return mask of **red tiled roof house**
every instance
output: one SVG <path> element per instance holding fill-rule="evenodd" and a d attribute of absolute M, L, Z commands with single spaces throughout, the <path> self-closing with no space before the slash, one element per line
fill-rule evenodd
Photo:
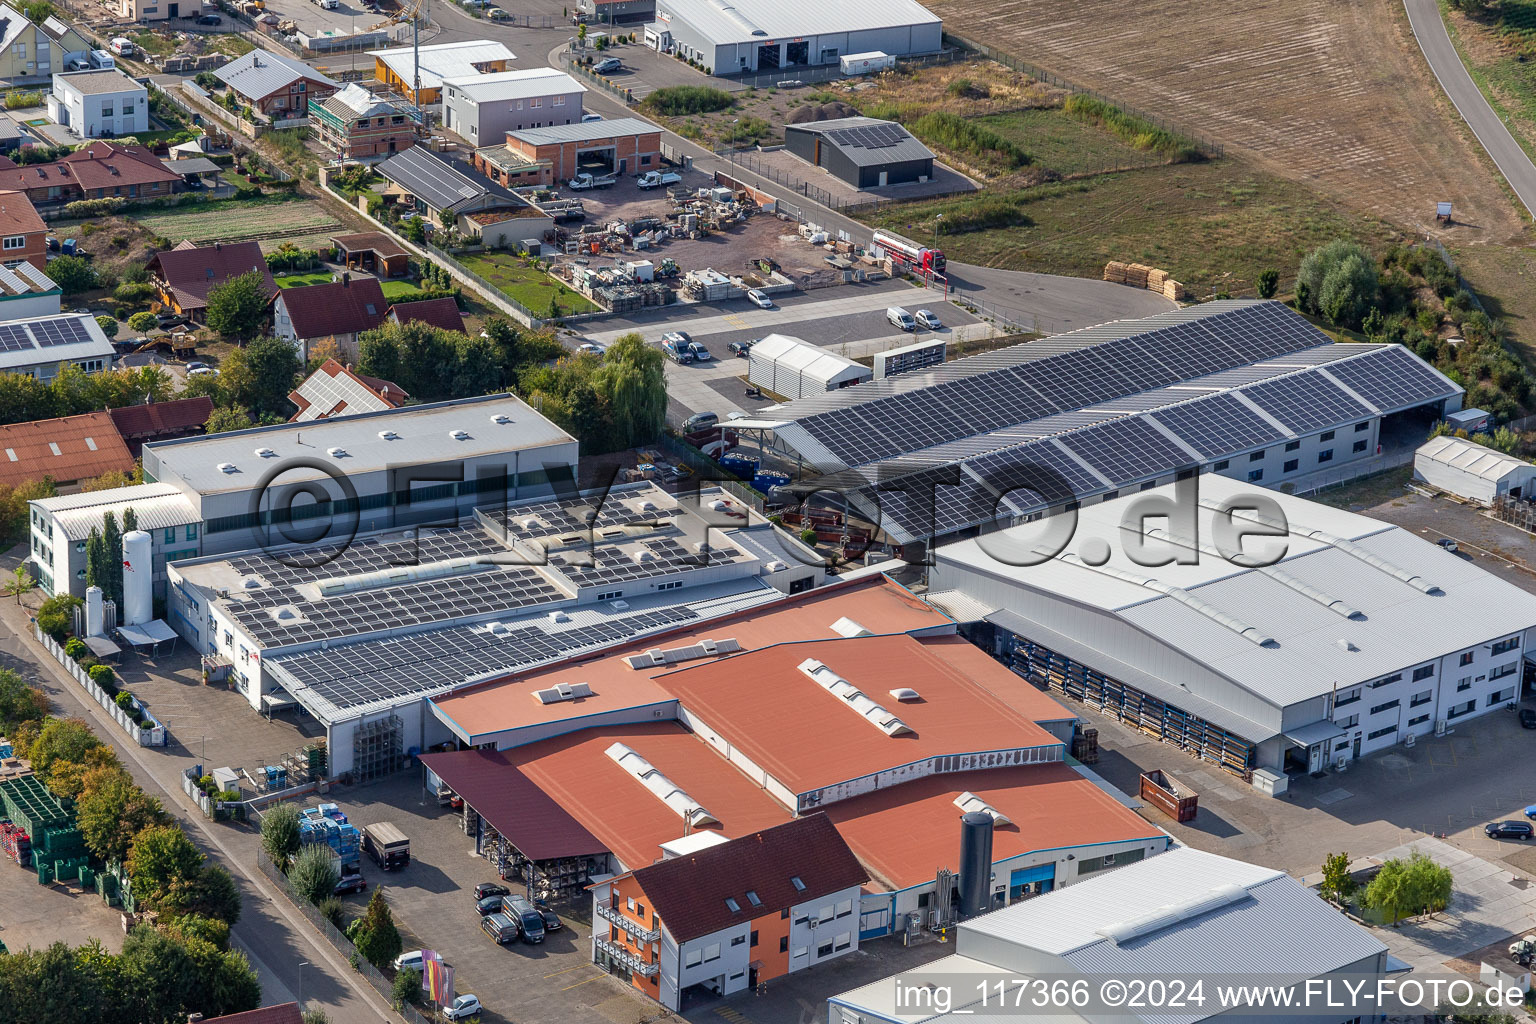
<path fill-rule="evenodd" d="M 157 253 L 149 262 L 149 270 L 158 290 L 160 304 L 200 322 L 205 319 L 207 294 L 214 287 L 230 279 L 253 271 L 259 274 L 269 295 L 275 295 L 277 288 L 258 243 L 252 241 L 200 247 L 184 243 L 173 249 Z"/>
<path fill-rule="evenodd" d="M 328 283 L 281 290 L 274 304 L 273 334 L 292 342 L 307 361 L 310 344 L 329 338 L 334 340 L 343 353 L 355 357 L 358 333 L 378 327 L 385 318 L 390 306 L 377 279 L 371 278 L 355 278 L 344 272 L 339 280 Z"/>

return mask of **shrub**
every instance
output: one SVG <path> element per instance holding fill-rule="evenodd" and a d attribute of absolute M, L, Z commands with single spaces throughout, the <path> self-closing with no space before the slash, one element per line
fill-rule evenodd
<path fill-rule="evenodd" d="M 279 868 L 286 871 L 291 857 L 299 850 L 300 814 L 295 806 L 283 803 L 263 813 L 260 830 L 263 849 Z"/>
<path fill-rule="evenodd" d="M 98 686 L 103 688 L 112 683 L 114 676 L 113 669 L 109 666 L 97 663 L 88 670 L 89 678 Z"/>
<path fill-rule="evenodd" d="M 1137 149 L 1156 152 L 1176 162 L 1198 161 L 1203 155 L 1193 143 L 1153 124 L 1145 119 L 1129 114 L 1102 100 L 1082 95 L 1071 95 L 1063 104 L 1063 111 L 1075 119 L 1099 125 L 1107 129 Z"/>
<path fill-rule="evenodd" d="M 707 113 L 730 109 L 734 104 L 733 98 L 722 90 L 707 86 L 683 85 L 659 89 L 652 93 L 642 102 L 642 106 L 654 113 L 670 116 Z"/>
<path fill-rule="evenodd" d="M 418 1003 L 421 997 L 421 972 L 412 966 L 399 970 L 394 979 L 392 989 L 392 999 L 395 1007 L 400 1008 Z"/>
<path fill-rule="evenodd" d="M 77 661 L 79 661 L 89 650 L 83 640 L 77 637 L 71 637 L 64 645 L 64 651 L 66 655 Z"/>
<path fill-rule="evenodd" d="M 41 106 L 44 102 L 42 92 L 14 89 L 6 92 L 5 97 L 5 109 L 12 110 Z"/>
<path fill-rule="evenodd" d="M 104 315 L 95 317 L 97 322 L 102 331 L 109 339 L 115 337 L 119 330 L 118 321 L 113 317 Z"/>
<path fill-rule="evenodd" d="M 986 196 L 960 203 L 946 209 L 937 223 L 937 234 L 951 235 L 994 228 L 1028 226 L 1034 222 L 1023 212 L 1016 198 L 1007 196 Z"/>
<path fill-rule="evenodd" d="M 984 83 L 977 83 L 968 78 L 961 77 L 951 82 L 946 90 L 949 95 L 956 98 L 981 99 L 990 97 L 990 88 Z"/>
<path fill-rule="evenodd" d="M 57 595 L 45 600 L 39 608 L 36 618 L 38 628 L 57 642 L 62 644 L 73 625 L 73 609 L 83 603 L 80 598 L 69 595 Z"/>
<path fill-rule="evenodd" d="M 1259 272 L 1256 283 L 1258 297 L 1264 299 L 1271 299 L 1277 294 L 1279 277 L 1278 271 L 1270 268 Z"/>
<path fill-rule="evenodd" d="M 119 212 L 126 204 L 126 199 L 117 197 L 100 198 L 74 201 L 65 205 L 64 212 L 66 217 L 77 218 L 107 216 Z"/>
<path fill-rule="evenodd" d="M 154 329 L 158 323 L 154 313 L 147 311 L 142 311 L 130 315 L 127 322 L 130 329 L 142 333 Z"/>
<path fill-rule="evenodd" d="M 990 130 L 952 113 L 940 111 L 926 114 L 910 124 L 910 130 L 925 141 L 983 161 L 999 163 L 1010 169 L 1028 165 L 1032 159 L 1021 147 Z"/>
<path fill-rule="evenodd" d="M 322 844 L 315 844 L 301 849 L 288 872 L 288 877 L 297 895 L 313 904 L 317 904 L 325 898 L 334 894 L 334 887 L 340 879 L 333 862 L 333 854 L 329 847 Z"/>
<path fill-rule="evenodd" d="M 806 527 L 800 532 L 800 539 L 807 544 L 813 546 L 817 543 L 817 534 L 814 528 Z"/>
<path fill-rule="evenodd" d="M 333 895 L 324 899 L 318 904 L 318 908 L 322 915 L 334 926 L 340 928 L 342 924 L 344 905 L 340 899 Z"/>
<path fill-rule="evenodd" d="M 115 697 L 114 702 L 118 708 L 129 713 L 134 713 L 134 701 L 132 695 L 126 691 L 121 691 Z"/>
<path fill-rule="evenodd" d="M 119 302 L 131 304 L 145 302 L 153 298 L 156 294 L 156 289 L 154 285 L 146 281 L 121 283 L 114 289 L 113 298 Z"/>

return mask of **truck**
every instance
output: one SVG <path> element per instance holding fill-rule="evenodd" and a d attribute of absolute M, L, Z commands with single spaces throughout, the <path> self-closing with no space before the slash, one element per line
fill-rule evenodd
<path fill-rule="evenodd" d="M 600 176 L 595 176 L 586 172 L 580 172 L 567 182 L 567 187 L 573 190 L 581 191 L 592 189 L 604 189 L 614 185 L 617 176 L 611 174 Z"/>
<path fill-rule="evenodd" d="M 649 189 L 681 183 L 681 176 L 675 172 L 666 172 L 653 170 L 643 173 L 638 177 L 637 186 L 642 189 Z"/>
<path fill-rule="evenodd" d="M 1198 793 L 1188 786 L 1180 782 L 1170 773 L 1157 769 L 1141 774 L 1139 794 L 1140 798 L 1181 823 L 1191 821 L 1196 817 L 1198 809 Z"/>
<path fill-rule="evenodd" d="M 929 274 L 943 273 L 946 267 L 946 258 L 942 251 L 921 245 L 901 236 L 889 232 L 877 230 L 873 235 L 873 245 L 882 249 L 898 264 L 912 271 Z"/>
<path fill-rule="evenodd" d="M 382 870 L 389 871 L 404 868 L 410 864 L 410 848 L 408 838 L 393 823 L 381 822 L 365 826 L 363 830 L 363 848 Z"/>

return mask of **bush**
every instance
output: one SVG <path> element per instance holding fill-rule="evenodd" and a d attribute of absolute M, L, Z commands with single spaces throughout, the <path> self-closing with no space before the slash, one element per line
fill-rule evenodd
<path fill-rule="evenodd" d="M 293 855 L 298 851 L 300 843 L 300 815 L 296 807 L 291 804 L 283 803 L 266 811 L 262 817 L 260 830 L 263 849 L 280 869 L 286 871 Z"/>
<path fill-rule="evenodd" d="M 130 315 L 127 321 L 129 328 L 134 331 L 141 333 L 154 329 L 158 322 L 154 313 L 147 311 L 142 311 Z"/>
<path fill-rule="evenodd" d="M 659 89 L 647 96 L 641 106 L 654 113 L 669 116 L 707 113 L 730 109 L 734 104 L 733 98 L 722 90 L 707 86 L 684 85 Z"/>
<path fill-rule="evenodd" d="M 340 898 L 333 895 L 322 900 L 317 906 L 322 915 L 334 926 L 339 929 L 342 925 L 344 905 Z"/>
<path fill-rule="evenodd" d="M 1033 223 L 1013 197 L 993 195 L 963 202 L 946 209 L 937 221 L 937 234 L 952 235 L 995 228 L 1027 226 Z"/>
<path fill-rule="evenodd" d="M 6 92 L 5 97 L 5 109 L 12 110 L 42 106 L 44 101 L 42 92 L 13 89 Z"/>
<path fill-rule="evenodd" d="M 990 97 L 990 88 L 984 83 L 977 83 L 968 78 L 962 77 L 951 82 L 946 90 L 949 95 L 956 98 L 983 99 Z"/>
<path fill-rule="evenodd" d="M 126 205 L 126 200 L 119 197 L 107 197 L 95 199 L 81 200 L 68 203 L 64 206 L 64 213 L 66 217 L 77 218 L 107 216 L 117 213 Z"/>
<path fill-rule="evenodd" d="M 327 845 L 315 844 L 301 849 L 288 872 L 288 878 L 298 896 L 313 904 L 318 904 L 325 898 L 334 894 L 334 888 L 340 878 L 333 864 L 333 853 Z"/>
<path fill-rule="evenodd" d="M 417 1004 L 421 998 L 421 972 L 412 966 L 400 970 L 396 975 L 393 982 L 392 993 L 393 1004 L 397 1008 Z"/>
<path fill-rule="evenodd" d="M 95 318 L 102 331 L 109 339 L 115 337 L 119 331 L 118 321 L 113 317 L 103 315 Z"/>
<path fill-rule="evenodd" d="M 1358 326 L 1368 310 L 1378 303 L 1379 288 L 1374 261 L 1363 247 L 1344 239 L 1336 239 L 1316 249 L 1303 259 L 1298 270 L 1297 304 L 1308 311 L 1324 315 L 1333 323 L 1353 327 Z"/>
<path fill-rule="evenodd" d="M 57 642 L 63 643 L 73 626 L 73 609 L 83 603 L 80 598 L 69 595 L 57 595 L 45 600 L 39 608 L 36 618 L 38 628 Z"/>
<path fill-rule="evenodd" d="M 1256 283 L 1258 297 L 1264 299 L 1271 299 L 1277 294 L 1279 277 L 1278 271 L 1270 268 L 1259 272 Z"/>
<path fill-rule="evenodd" d="M 66 655 L 78 662 L 88 651 L 89 649 L 82 639 L 75 637 L 71 637 L 64 645 L 64 651 Z"/>
<path fill-rule="evenodd" d="M 130 692 L 124 691 L 120 691 L 116 696 L 114 700 L 115 705 L 122 710 L 130 714 L 134 713 L 134 700 Z"/>
<path fill-rule="evenodd" d="M 1203 155 L 1193 143 L 1157 126 L 1142 118 L 1129 114 L 1104 101 L 1079 94 L 1068 97 L 1063 105 L 1064 112 L 1075 119 L 1101 125 L 1135 148 L 1158 153 L 1176 162 L 1186 162 L 1201 159 Z"/>
<path fill-rule="evenodd" d="M 89 678 L 99 687 L 104 689 L 113 683 L 114 673 L 112 668 L 103 664 L 98 664 L 90 667 L 88 671 Z"/>
<path fill-rule="evenodd" d="M 1032 159 L 1021 147 L 990 130 L 954 114 L 940 111 L 927 114 L 919 118 L 909 126 L 910 130 L 925 141 L 985 161 L 999 163 L 1010 169 L 1028 165 Z"/>
<path fill-rule="evenodd" d="M 813 546 L 817 543 L 817 534 L 815 528 L 807 527 L 800 532 L 800 539 L 807 544 Z"/>

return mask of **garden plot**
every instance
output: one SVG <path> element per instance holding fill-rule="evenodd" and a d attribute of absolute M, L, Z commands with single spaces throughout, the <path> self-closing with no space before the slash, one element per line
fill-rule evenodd
<path fill-rule="evenodd" d="M 198 244 L 268 238 L 286 240 L 296 236 L 316 235 L 339 228 L 339 222 L 317 202 L 305 200 L 249 202 L 236 200 L 221 202 L 214 206 L 202 206 L 135 216 L 134 220 L 157 235 L 179 240 L 186 239 Z"/>

